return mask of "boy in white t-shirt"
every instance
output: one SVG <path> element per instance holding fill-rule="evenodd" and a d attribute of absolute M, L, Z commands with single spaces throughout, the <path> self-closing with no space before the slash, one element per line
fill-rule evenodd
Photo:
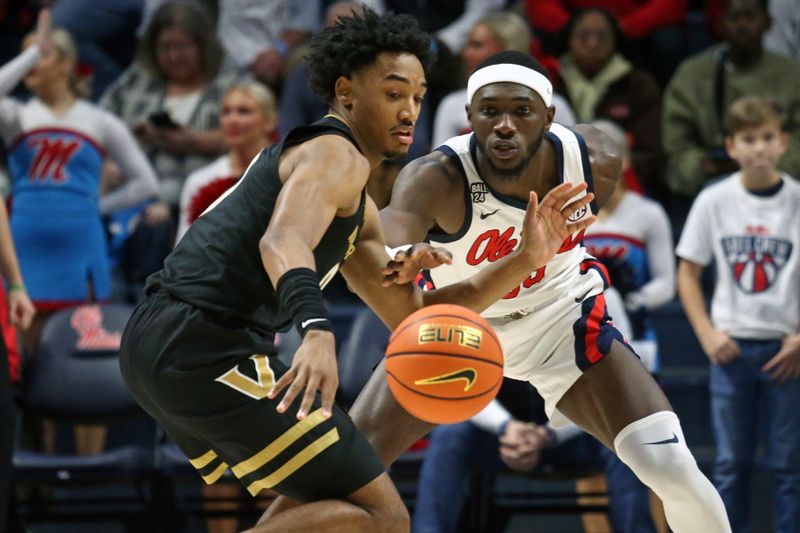
<path fill-rule="evenodd" d="M 684 309 L 702 347 L 711 362 L 710 382 L 712 418 L 718 453 L 714 473 L 715 484 L 724 500 L 734 533 L 748 530 L 749 477 L 757 445 L 759 424 L 767 430 L 767 461 L 775 481 L 775 529 L 778 533 L 797 532 L 800 520 L 800 367 L 800 184 L 775 168 L 788 146 L 788 135 L 784 129 L 786 115 L 777 105 L 758 97 L 746 97 L 735 101 L 728 112 L 726 150 L 742 169 L 702 191 L 692 207 L 676 251 L 679 257 L 678 290 Z M 713 258 L 716 263 L 716 282 L 709 318 L 700 283 L 700 275 Z"/>

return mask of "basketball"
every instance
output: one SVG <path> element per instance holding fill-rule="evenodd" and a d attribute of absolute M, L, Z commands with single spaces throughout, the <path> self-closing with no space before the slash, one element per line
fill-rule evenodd
<path fill-rule="evenodd" d="M 435 424 L 455 423 L 468 419 L 482 410 L 496 395 L 501 385 L 503 376 L 503 356 L 500 342 L 490 325 L 477 313 L 458 305 L 438 304 L 425 307 L 408 316 L 395 330 L 390 338 L 386 353 L 387 380 L 392 393 L 404 409 L 417 418 Z"/>

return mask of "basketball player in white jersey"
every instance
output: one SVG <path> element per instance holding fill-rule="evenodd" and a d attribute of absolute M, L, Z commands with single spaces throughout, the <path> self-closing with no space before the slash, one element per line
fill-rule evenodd
<path fill-rule="evenodd" d="M 531 190 L 541 197 L 561 182 L 586 183 L 596 197 L 590 208 L 595 213 L 612 193 L 620 172 L 620 156 L 616 145 L 592 126 L 576 126 L 573 131 L 553 123 L 552 88 L 540 64 L 525 54 L 505 51 L 488 58 L 469 78 L 466 111 L 474 133 L 451 139 L 431 154 L 409 164 L 397 178 L 390 205 L 380 214 L 390 247 L 427 240 L 452 252 L 453 265 L 431 270 L 428 281 L 437 289 L 466 279 L 512 251 L 519 242 L 525 207 Z M 603 267 L 585 251 L 581 232 L 568 237 L 556 256 L 511 292 L 483 312 L 500 337 L 506 358 L 505 375 L 532 383 L 546 400 L 546 411 L 555 425 L 569 418 L 608 446 L 662 499 L 668 523 L 675 533 L 714 533 L 731 531 L 722 501 L 691 455 L 677 418 L 659 387 L 614 327 L 606 311 L 603 292 L 609 282 Z M 380 365 L 350 413 L 386 465 L 393 461 L 432 427 L 412 417 L 397 404 L 386 386 L 384 367 Z M 575 212 L 571 221 L 592 215 L 586 209 Z"/>

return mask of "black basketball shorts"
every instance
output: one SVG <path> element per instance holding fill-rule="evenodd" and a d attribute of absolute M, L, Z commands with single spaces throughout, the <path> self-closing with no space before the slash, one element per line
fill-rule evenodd
<path fill-rule="evenodd" d="M 222 324 L 195 306 L 174 299 L 161 291 L 151 295 L 135 309 L 123 335 L 120 360 L 123 375 L 132 393 L 141 406 L 160 423 L 167 434 L 178 444 L 207 483 L 216 482 L 228 468 L 254 497 L 263 489 L 271 489 L 302 502 L 331 498 L 343 499 L 380 475 L 384 470 L 376 454 L 347 414 L 337 406 L 330 419 L 323 418 L 318 394 L 310 413 L 301 422 L 296 419 L 300 398 L 283 415 L 274 410 L 283 393 L 272 401 L 266 397 L 273 383 L 289 369 L 278 360 L 272 340 L 246 328 L 237 328 Z"/>

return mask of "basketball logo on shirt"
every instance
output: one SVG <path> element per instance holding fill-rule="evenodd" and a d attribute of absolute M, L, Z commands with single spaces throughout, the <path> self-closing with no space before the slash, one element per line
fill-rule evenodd
<path fill-rule="evenodd" d="M 725 237 L 721 241 L 726 260 L 731 269 L 734 278 L 740 289 L 747 293 L 760 293 L 770 288 L 777 278 L 780 271 L 791 255 L 793 244 L 787 240 L 757 235 L 746 235 L 748 236 Z"/>
<path fill-rule="evenodd" d="M 35 181 L 44 181 L 49 177 L 55 183 L 62 183 L 66 181 L 67 177 L 64 172 L 64 168 L 69 162 L 82 145 L 78 140 L 68 140 L 60 138 L 55 139 L 43 137 L 33 139 L 28 142 L 28 147 L 35 151 L 28 173 L 29 179 Z"/>

